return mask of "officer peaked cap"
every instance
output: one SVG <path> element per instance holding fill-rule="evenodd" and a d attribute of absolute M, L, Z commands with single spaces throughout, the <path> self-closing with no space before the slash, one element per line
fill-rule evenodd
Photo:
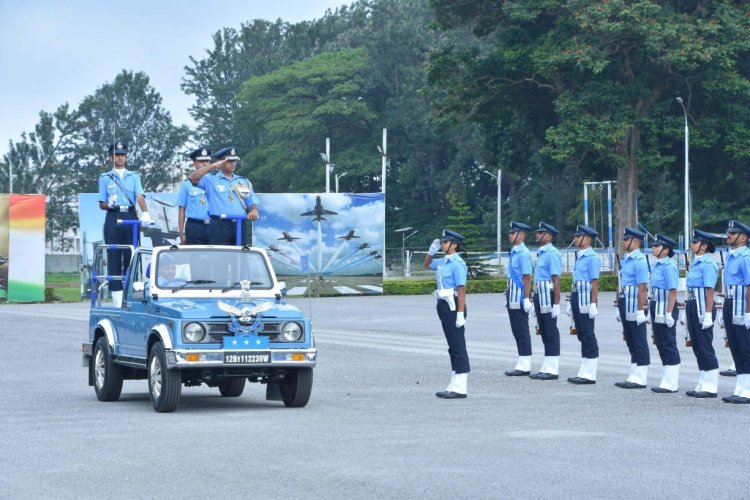
<path fill-rule="evenodd" d="M 527 232 L 531 231 L 531 227 L 529 225 L 519 222 L 513 221 L 510 223 L 510 227 L 508 232 L 511 233 L 519 231 Z"/>
<path fill-rule="evenodd" d="M 189 157 L 194 161 L 200 161 L 211 160 L 211 150 L 203 147 L 197 149 L 190 153 Z"/>
<path fill-rule="evenodd" d="M 750 227 L 736 220 L 729 221 L 727 232 L 730 233 L 743 233 L 750 236 Z"/>
<path fill-rule="evenodd" d="M 443 229 L 442 234 L 440 240 L 443 241 L 450 241 L 458 243 L 462 242 L 465 238 L 460 233 L 447 229 Z"/>
<path fill-rule="evenodd" d="M 585 225 L 580 224 L 576 226 L 576 231 L 574 232 L 574 236 L 590 236 L 591 238 L 595 238 L 598 236 L 598 232 L 594 229 L 590 227 Z"/>
<path fill-rule="evenodd" d="M 668 253 L 669 257 L 674 257 L 674 249 L 679 247 L 678 242 L 664 235 L 660 234 L 655 234 L 655 241 L 652 246 L 663 246 L 669 249 Z"/>
<path fill-rule="evenodd" d="M 536 232 L 546 232 L 552 235 L 553 237 L 558 235 L 559 231 L 553 226 L 542 221 L 542 222 L 539 223 L 539 226 Z"/>
<path fill-rule="evenodd" d="M 713 239 L 720 238 L 722 236 L 707 232 L 696 229 L 692 230 L 692 237 L 691 242 L 699 242 L 707 244 L 707 249 L 708 253 L 714 253 L 716 248 Z"/>
<path fill-rule="evenodd" d="M 239 155 L 238 157 L 236 151 L 233 146 L 229 146 L 221 149 L 212 156 L 216 159 L 221 159 L 232 160 L 234 161 L 239 160 Z"/>
<path fill-rule="evenodd" d="M 117 142 L 118 143 L 111 144 L 108 149 L 108 155 L 119 154 L 128 154 L 128 147 L 127 143 Z"/>
<path fill-rule="evenodd" d="M 645 239 L 646 235 L 645 233 L 636 229 L 625 227 L 623 233 L 622 241 L 633 238 L 641 240 Z"/>

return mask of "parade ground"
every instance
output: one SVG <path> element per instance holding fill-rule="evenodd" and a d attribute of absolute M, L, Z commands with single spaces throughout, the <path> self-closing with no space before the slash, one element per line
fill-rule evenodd
<path fill-rule="evenodd" d="M 241 398 L 223 398 L 212 388 L 184 388 L 176 413 L 156 414 L 149 403 L 146 381 L 125 381 L 120 402 L 99 403 L 81 365 L 81 345 L 87 334 L 89 304 L 0 305 L 3 376 L 0 382 L 0 498 L 451 498 L 746 498 L 748 406 L 688 398 L 684 392 L 694 388 L 698 373 L 695 357 L 678 331 L 682 369 L 678 394 L 655 394 L 648 389 L 624 391 L 613 384 L 626 378 L 631 361 L 612 307 L 613 293 L 600 295 L 597 334 L 601 353 L 597 385 L 575 386 L 565 380 L 577 374 L 581 355 L 578 340 L 568 334 L 568 316 L 560 316 L 561 344 L 560 381 L 542 381 L 504 376 L 503 371 L 514 367 L 516 352 L 502 295 L 495 294 L 469 295 L 466 334 L 471 367 L 466 400 L 439 400 L 433 393 L 444 389 L 451 377 L 447 349 L 431 296 L 365 296 L 290 300 L 313 319 L 319 353 L 310 403 L 296 410 L 265 399 L 265 386 L 248 384 Z M 717 325 L 714 342 L 722 370 L 729 366 L 730 355 Z M 658 385 L 662 365 L 652 344 L 648 387 Z M 531 335 L 534 348 L 532 370 L 539 370 L 543 355 L 541 337 Z M 720 377 L 719 397 L 732 393 L 736 379 Z"/>

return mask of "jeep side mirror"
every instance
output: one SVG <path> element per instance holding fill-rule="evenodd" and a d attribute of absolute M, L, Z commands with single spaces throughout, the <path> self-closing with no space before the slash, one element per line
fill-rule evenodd
<path fill-rule="evenodd" d="M 280 281 L 282 282 L 279 282 L 279 286 L 281 294 L 282 297 L 286 298 L 287 296 L 287 289 L 286 284 L 284 281 Z"/>

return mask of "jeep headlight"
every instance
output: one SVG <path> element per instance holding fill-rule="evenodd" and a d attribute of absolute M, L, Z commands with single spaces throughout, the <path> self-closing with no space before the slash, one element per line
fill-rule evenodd
<path fill-rule="evenodd" d="M 196 343 L 200 342 L 204 339 L 206 331 L 204 326 L 201 323 L 192 322 L 185 325 L 183 332 L 184 339 L 188 342 Z"/>
<path fill-rule="evenodd" d="M 288 322 L 283 325 L 281 332 L 282 339 L 286 342 L 294 342 L 299 341 L 302 337 L 303 332 L 302 328 L 300 324 L 295 322 Z"/>

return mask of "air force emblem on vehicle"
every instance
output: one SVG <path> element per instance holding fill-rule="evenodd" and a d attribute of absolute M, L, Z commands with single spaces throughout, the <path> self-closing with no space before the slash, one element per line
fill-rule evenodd
<path fill-rule="evenodd" d="M 257 304 L 249 298 L 249 293 L 250 281 L 243 280 L 241 283 L 242 291 L 242 298 L 235 305 L 231 305 L 222 301 L 218 301 L 217 306 L 223 311 L 229 313 L 231 317 L 231 321 L 229 325 L 229 330 L 237 335 L 243 336 L 254 335 L 263 328 L 260 313 L 269 310 L 274 306 L 269 302 L 265 302 Z"/>

